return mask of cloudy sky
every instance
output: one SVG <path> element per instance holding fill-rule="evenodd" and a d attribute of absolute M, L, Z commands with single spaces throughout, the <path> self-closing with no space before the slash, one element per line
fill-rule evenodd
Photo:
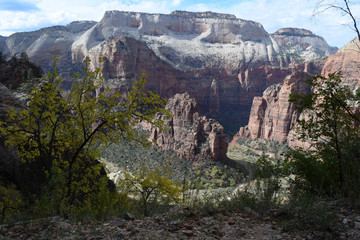
<path fill-rule="evenodd" d="M 234 14 L 239 18 L 260 22 L 270 34 L 280 28 L 287 27 L 293 27 L 309 29 L 316 34 L 324 37 L 330 45 L 334 46 L 341 47 L 355 37 L 355 33 L 348 26 L 351 22 L 349 18 L 337 11 L 327 11 L 313 16 L 313 12 L 318 0 L 201 0 L 92 0 L 0 0 L 0 35 L 7 36 L 15 32 L 36 30 L 42 27 L 57 25 L 65 25 L 71 21 L 80 20 L 92 20 L 99 21 L 107 10 L 137 11 L 141 12 L 158 13 L 169 13 L 175 10 L 202 11 L 209 11 Z M 354 14 L 360 17 L 360 1 L 351 1 L 351 8 Z M 326 0 L 324 1 L 342 3 L 342 0 Z"/>

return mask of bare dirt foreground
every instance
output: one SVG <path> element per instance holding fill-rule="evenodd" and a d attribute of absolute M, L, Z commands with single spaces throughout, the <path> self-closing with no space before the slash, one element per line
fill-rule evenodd
<path fill-rule="evenodd" d="M 39 239 L 87 239 L 91 240 L 100 239 L 138 239 L 140 240 L 151 239 L 161 240 L 166 239 L 257 239 L 266 240 L 275 239 L 279 240 L 284 239 L 303 239 L 307 240 L 318 239 L 341 239 L 360 240 L 360 216 L 358 212 L 342 209 L 337 216 L 338 225 L 335 230 L 331 229 L 321 231 L 307 230 L 298 230 L 302 227 L 289 229 L 283 227 L 281 223 L 275 222 L 274 218 L 266 217 L 261 217 L 251 210 L 242 212 L 222 213 L 218 213 L 206 216 L 188 209 L 183 208 L 160 215 L 137 220 L 130 214 L 128 214 L 123 218 L 116 218 L 103 222 L 73 222 L 58 217 L 36 220 L 8 225 L 0 225 L 0 240 L 11 239 L 38 240 Z"/>

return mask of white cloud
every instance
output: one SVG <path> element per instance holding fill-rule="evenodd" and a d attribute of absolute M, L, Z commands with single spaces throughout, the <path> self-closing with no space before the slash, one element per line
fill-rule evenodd
<path fill-rule="evenodd" d="M 176 7 L 180 5 L 181 4 L 181 0 L 173 0 L 172 5 L 172 6 Z"/>
<path fill-rule="evenodd" d="M 356 36 L 351 29 L 340 24 L 352 23 L 348 18 L 342 16 L 339 12 L 333 11 L 327 11 L 314 17 L 311 16 L 317 1 L 311 0 L 255 0 L 233 1 L 229 0 L 223 1 L 197 1 L 193 3 L 189 0 L 108 0 L 64 0 L 60 1 L 56 0 L 21 0 L 36 9 L 32 11 L 0 11 L 0 35 L 8 35 L 16 31 L 23 31 L 26 29 L 37 29 L 41 27 L 68 23 L 75 20 L 92 20 L 99 21 L 107 10 L 112 10 L 133 11 L 155 13 L 169 13 L 174 10 L 205 11 L 209 11 L 234 14 L 239 18 L 256 21 L 262 24 L 267 31 L 271 33 L 280 28 L 287 27 L 295 27 L 308 29 L 319 35 L 323 36 L 331 45 L 341 46 Z M 355 16 L 360 16 L 360 3 L 351 7 Z"/>
<path fill-rule="evenodd" d="M 171 4 L 166 1 L 136 0 L 129 1 L 109 0 L 105 1 L 91 0 L 64 0 L 60 1 L 54 0 L 29 0 L 28 3 L 36 6 L 40 10 L 36 11 L 23 12 L 17 11 L 0 11 L 0 34 L 6 36 L 7 36 L 17 31 L 25 31 L 25 29 L 34 29 L 47 26 L 62 24 L 66 24 L 72 21 L 79 20 L 92 20 L 99 21 L 107 10 L 135 11 L 144 12 L 166 13 L 170 12 L 170 6 Z M 179 4 L 182 2 L 177 0 Z"/>

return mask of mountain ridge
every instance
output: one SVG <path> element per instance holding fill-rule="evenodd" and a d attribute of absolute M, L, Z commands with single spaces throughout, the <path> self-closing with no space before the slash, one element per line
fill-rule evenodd
<path fill-rule="evenodd" d="M 54 27 L 28 33 L 16 33 L 5 39 L 3 51 L 7 56 L 18 55 L 25 51 L 30 60 L 40 65 L 45 72 L 51 70 L 53 54 L 59 56 L 59 66 L 65 81 L 70 81 L 73 73 L 78 71 L 84 57 L 89 56 L 92 60 L 92 67 L 99 67 L 103 70 L 106 84 L 114 89 L 124 89 L 144 72 L 148 73 L 147 89 L 159 94 L 163 97 L 169 98 L 178 93 L 188 92 L 198 103 L 201 114 L 218 120 L 223 124 L 238 129 L 249 113 L 253 97 L 260 96 L 264 90 L 272 84 L 281 83 L 286 76 L 297 70 L 307 71 L 308 62 L 321 61 L 334 50 L 320 37 L 309 34 L 305 38 L 300 36 L 283 36 L 277 37 L 268 33 L 260 23 L 234 18 L 230 15 L 206 12 L 202 13 L 178 12 L 171 14 L 153 14 L 134 12 L 113 11 L 107 11 L 99 22 L 77 22 L 66 25 L 74 27 Z M 289 32 L 296 35 L 303 30 L 295 29 Z M 319 74 L 321 69 L 317 68 L 311 71 Z M 99 57 L 105 58 L 103 63 L 98 62 Z"/>

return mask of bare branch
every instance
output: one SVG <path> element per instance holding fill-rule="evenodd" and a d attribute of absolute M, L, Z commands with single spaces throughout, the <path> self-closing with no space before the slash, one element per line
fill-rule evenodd
<path fill-rule="evenodd" d="M 349 27 L 354 31 L 355 31 L 357 35 L 357 38 L 360 42 L 360 32 L 357 25 L 357 21 L 351 10 L 349 3 L 349 0 L 343 0 L 344 4 L 344 6 L 342 6 L 336 3 L 336 1 L 335 1 L 332 3 L 327 3 L 326 4 L 327 0 L 319 0 L 316 5 L 315 7 L 312 15 L 314 16 L 325 12 L 331 9 L 333 9 L 337 10 L 341 12 L 345 15 L 347 15 L 351 18 L 353 25 L 353 27 Z"/>

